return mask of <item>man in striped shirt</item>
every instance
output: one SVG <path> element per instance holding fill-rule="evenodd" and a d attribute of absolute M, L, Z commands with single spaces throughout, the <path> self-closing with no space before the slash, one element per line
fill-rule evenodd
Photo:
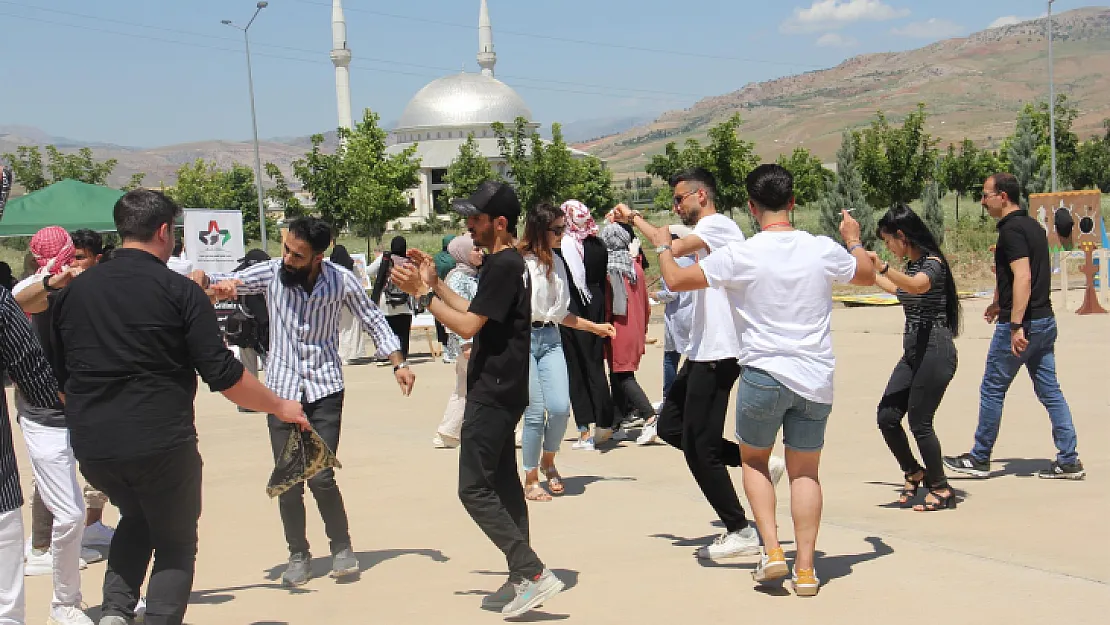
<path fill-rule="evenodd" d="M 398 385 L 407 397 L 416 379 L 401 355 L 400 344 L 381 311 L 372 302 L 353 273 L 324 259 L 324 253 L 332 241 L 332 227 L 317 217 L 302 217 L 292 222 L 284 238 L 282 258 L 254 265 L 241 271 L 223 274 L 196 272 L 192 275 L 203 287 L 212 289 L 220 299 L 235 299 L 239 295 L 266 294 L 270 321 L 270 342 L 265 384 L 280 397 L 302 402 L 310 424 L 334 452 L 338 451 L 344 392 L 342 369 L 338 348 L 339 325 L 343 306 L 360 319 L 378 347 L 377 356 L 389 356 Z M 352 549 L 346 510 L 331 468 L 307 481 L 323 518 L 333 557 L 331 576 L 337 578 L 359 573 L 359 565 Z M 289 564 L 281 579 L 288 586 L 302 586 L 310 577 L 304 488 L 302 483 L 279 496 L 279 508 L 290 553 Z M 283 450 L 290 428 L 271 416 L 268 422 L 275 461 Z"/>
<path fill-rule="evenodd" d="M 24 623 L 24 546 L 21 508 L 23 501 L 12 438 L 7 402 L 0 388 L 0 623 Z M 39 408 L 52 408 L 59 399 L 57 382 L 38 342 L 35 338 L 28 320 L 7 290 L 0 287 L 0 378 L 5 370 L 29 404 Z"/>

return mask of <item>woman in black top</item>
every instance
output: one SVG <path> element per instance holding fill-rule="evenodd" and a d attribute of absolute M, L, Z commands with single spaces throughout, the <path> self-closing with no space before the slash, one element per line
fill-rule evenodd
<path fill-rule="evenodd" d="M 890 209 L 878 223 L 878 231 L 888 249 L 894 256 L 908 260 L 905 271 L 900 271 L 872 256 L 876 267 L 880 267 L 876 282 L 884 290 L 897 296 L 905 311 L 904 353 L 894 370 L 878 407 L 878 425 L 889 447 L 905 474 L 905 482 L 898 504 L 909 506 L 923 482 L 930 491 L 923 503 L 913 507 L 920 512 L 956 508 L 956 499 L 945 477 L 940 444 L 933 428 L 934 415 L 957 367 L 957 354 L 953 339 L 959 332 L 960 308 L 949 264 L 931 232 L 921 219 L 907 206 L 900 204 Z M 901 422 L 907 413 L 911 432 L 915 438 L 925 466 L 921 466 L 914 456 Z"/>

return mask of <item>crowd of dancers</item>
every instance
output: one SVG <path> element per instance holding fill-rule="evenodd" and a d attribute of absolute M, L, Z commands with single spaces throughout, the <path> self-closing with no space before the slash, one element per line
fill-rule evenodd
<path fill-rule="evenodd" d="M 105 263 L 99 241 L 51 227 L 31 240 L 38 270 L 12 290 L 0 288 L 0 360 L 18 389 L 16 404 L 41 505 L 52 518 L 50 549 L 55 584 L 49 623 L 87 625 L 80 592 L 81 543 L 86 532 L 109 543 L 100 625 L 128 625 L 140 616 L 152 625 L 182 624 L 193 582 L 202 481 L 193 405 L 199 377 L 246 412 L 264 412 L 276 462 L 292 429 L 313 430 L 337 453 L 345 398 L 340 344 L 370 334 L 379 358 L 388 359 L 403 396 L 411 393 L 417 380 L 406 359 L 411 312 L 426 309 L 443 325 L 446 358 L 454 361 L 457 380 L 433 443 L 459 451 L 459 499 L 476 524 L 505 555 L 510 575 L 481 605 L 515 618 L 550 600 L 565 586 L 531 547 L 527 506 L 566 492 L 555 461 L 573 412 L 578 433 L 573 448 L 586 451 L 630 439 L 629 429 L 640 427 L 639 445 L 662 441 L 682 451 L 691 475 L 727 531 L 694 553 L 705 560 L 758 556 L 753 578 L 760 584 L 788 578 L 797 596 L 815 596 L 820 588 L 815 551 L 822 506 L 819 463 L 833 403 L 832 290 L 834 283 L 875 285 L 896 295 L 905 309 L 904 351 L 878 404 L 877 423 L 906 480 L 898 502 L 920 511 L 950 510 L 958 503 L 945 469 L 986 477 L 1008 386 L 1024 365 L 1051 419 L 1058 456 L 1040 477 L 1083 479 L 1071 416 L 1056 379 L 1048 252 L 1044 230 L 1017 205 L 1021 190 L 1011 174 L 993 174 L 984 185 L 983 205 L 999 222 L 995 296 L 985 320 L 997 323 L 983 379 L 975 444 L 971 452 L 945 458 L 932 426 L 934 414 L 957 367 L 955 344 L 961 323 L 956 287 L 947 259 L 921 219 L 906 206 L 894 206 L 877 225 L 890 256 L 907 261 L 902 271 L 863 247 L 859 223 L 843 211 L 839 243 L 792 227 L 793 176 L 779 165 L 762 165 L 747 176 L 748 206 L 760 227 L 747 241 L 735 221 L 717 211 L 715 180 L 702 168 L 680 172 L 669 181 L 681 226 L 656 226 L 623 204 L 609 213 L 602 228 L 581 202 L 523 208 L 509 183 L 489 181 L 452 207 L 466 218 L 468 234 L 447 241 L 439 259 L 401 244 L 375 263 L 375 288 L 368 294 L 339 250 L 324 258 L 336 235 L 323 220 L 305 216 L 290 223 L 279 259 L 256 255 L 228 274 L 169 269 L 179 208 L 162 194 L 142 189 L 125 194 L 114 209 L 122 244 Z M 24 547 L 19 480 L 5 401 L 0 415 L 0 625 L 23 624 Z M 264 301 L 269 322 L 265 337 L 249 343 L 265 360 L 265 386 L 227 350 L 211 301 Z M 334 578 L 358 573 L 344 501 L 332 469 L 306 479 L 325 525 Z M 282 583 L 299 587 L 311 579 L 303 484 L 279 496 L 279 511 L 289 555 Z M 665 303 L 663 402 L 654 406 L 635 377 L 645 350 L 651 296 Z M 778 540 L 775 484 L 788 475 L 796 552 L 791 566 Z M 656 248 L 663 287 L 651 293 L 637 231 Z M 121 512 L 114 534 L 87 508 L 106 498 Z M 724 431 L 732 387 L 737 387 L 735 443 Z M 739 467 L 753 520 L 741 504 L 728 467 Z M 906 416 L 921 457 L 917 461 L 901 423 Z M 521 481 L 516 454 L 518 425 L 524 477 Z M 44 540 L 33 537 L 31 556 L 42 554 Z M 781 432 L 784 458 L 771 455 Z"/>

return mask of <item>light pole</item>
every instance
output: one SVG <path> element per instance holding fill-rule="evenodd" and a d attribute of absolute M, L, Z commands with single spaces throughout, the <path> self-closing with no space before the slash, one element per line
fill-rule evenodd
<path fill-rule="evenodd" d="M 1048 62 L 1049 98 L 1050 132 L 1051 176 L 1051 190 L 1054 194 L 1057 189 L 1057 165 L 1055 135 L 1055 97 L 1053 73 L 1053 35 L 1052 6 L 1055 0 L 1048 0 L 1047 22 L 1048 38 Z"/>
<path fill-rule="evenodd" d="M 262 189 L 262 174 L 253 85 L 253 78 L 250 53 L 248 31 L 262 9 L 268 7 L 268 1 L 259 1 L 256 6 L 256 11 L 244 28 L 240 27 L 229 20 L 222 20 L 222 24 L 231 26 L 243 32 L 245 45 L 248 74 L 248 84 L 250 99 L 254 146 L 256 187 L 262 250 L 267 250 L 265 207 Z"/>

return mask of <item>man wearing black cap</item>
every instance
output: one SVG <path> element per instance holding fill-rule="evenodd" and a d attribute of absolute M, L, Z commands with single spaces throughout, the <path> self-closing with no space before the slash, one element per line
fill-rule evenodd
<path fill-rule="evenodd" d="M 416 266 L 395 266 L 392 273 L 393 282 L 415 298 L 435 293 L 427 309 L 448 328 L 465 339 L 475 338 L 467 380 L 467 398 L 460 444 L 459 498 L 476 523 L 507 557 L 511 577 L 498 591 L 482 600 L 484 609 L 500 610 L 508 618 L 520 616 L 562 591 L 565 585 L 546 568 L 529 545 L 528 509 L 516 465 L 514 431 L 528 403 L 528 374 L 531 333 L 531 287 L 523 258 L 512 245 L 521 208 L 515 192 L 509 184 L 487 181 L 469 199 L 453 201 L 453 208 L 467 219 L 467 227 L 476 244 L 489 250 L 480 270 L 478 292 L 469 303 L 438 279 L 433 258 L 415 249 L 408 253 Z"/>

